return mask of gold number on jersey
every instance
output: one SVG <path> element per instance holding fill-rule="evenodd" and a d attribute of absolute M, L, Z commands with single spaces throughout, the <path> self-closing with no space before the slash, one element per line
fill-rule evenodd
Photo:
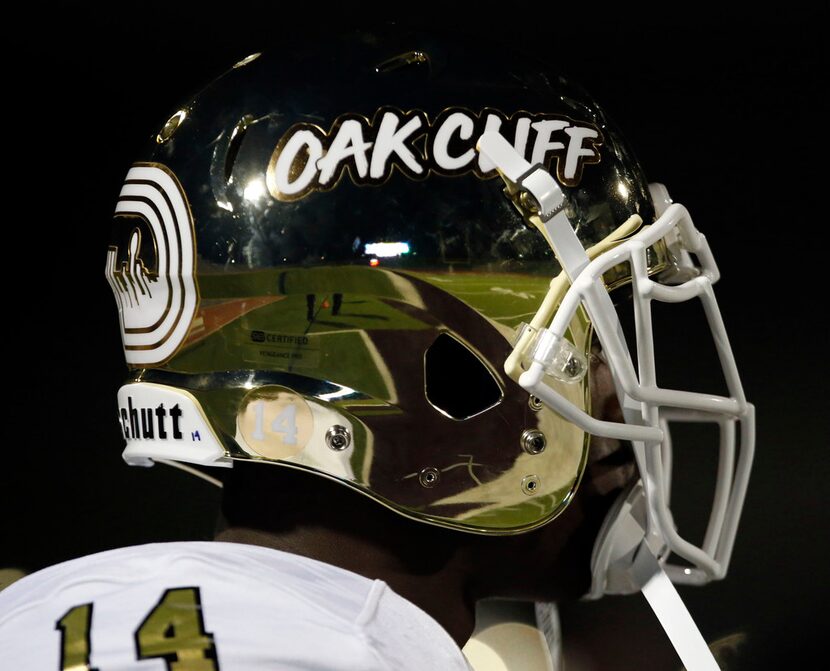
<path fill-rule="evenodd" d="M 138 659 L 159 658 L 165 659 L 168 671 L 218 671 L 217 657 L 212 634 L 205 631 L 199 587 L 185 587 L 167 589 L 157 604 L 146 617 L 135 633 L 135 640 Z"/>
<path fill-rule="evenodd" d="M 60 661 L 59 671 L 98 671 L 90 666 L 90 634 L 93 604 L 89 603 L 70 608 L 56 623 L 55 628 L 61 632 Z"/>

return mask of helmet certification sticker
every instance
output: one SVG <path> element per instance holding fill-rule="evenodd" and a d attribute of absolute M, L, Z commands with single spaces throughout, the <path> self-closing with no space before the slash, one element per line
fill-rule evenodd
<path fill-rule="evenodd" d="M 476 140 L 486 131 L 499 132 L 511 141 L 516 149 L 533 164 L 541 164 L 550 169 L 564 186 L 576 186 L 581 180 L 583 165 L 600 161 L 599 146 L 604 140 L 597 126 L 560 115 L 517 112 L 510 117 L 489 107 L 477 113 L 464 108 L 448 108 L 431 120 L 422 110 L 403 111 L 386 106 L 376 112 L 372 120 L 358 114 L 343 114 L 335 120 L 328 131 L 317 125 L 303 122 L 292 125 L 279 140 L 269 162 L 266 180 L 269 191 L 276 200 L 291 201 L 300 199 L 312 192 L 328 190 L 336 186 L 345 173 L 357 185 L 379 185 L 385 182 L 396 169 L 412 179 L 422 179 L 433 173 L 450 176 L 472 173 L 483 179 L 496 177 L 495 167 L 475 150 Z"/>
<path fill-rule="evenodd" d="M 118 305 L 126 363 L 134 365 L 157 365 L 170 358 L 186 338 L 199 301 L 195 277 L 195 242 L 192 217 L 186 196 L 179 182 L 170 170 L 159 164 L 135 164 L 128 173 L 117 204 L 114 216 L 116 242 L 108 248 L 105 273 Z"/>
<path fill-rule="evenodd" d="M 241 336 L 238 344 L 243 347 L 243 356 L 245 361 L 254 364 L 260 364 L 267 362 L 271 365 L 279 365 L 286 366 L 289 370 L 306 369 L 317 369 L 320 365 L 321 354 L 319 346 L 315 346 L 314 334 L 290 334 L 259 330 L 252 330 L 245 333 L 244 340 Z"/>

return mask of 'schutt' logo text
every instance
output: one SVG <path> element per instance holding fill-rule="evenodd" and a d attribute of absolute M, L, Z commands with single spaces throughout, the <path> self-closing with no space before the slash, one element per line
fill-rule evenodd
<path fill-rule="evenodd" d="M 138 407 L 134 405 L 132 397 L 128 396 L 126 407 L 119 407 L 119 414 L 122 432 L 125 440 L 183 440 L 181 424 L 182 411 L 178 403 L 168 407 L 161 403 L 155 407 Z"/>

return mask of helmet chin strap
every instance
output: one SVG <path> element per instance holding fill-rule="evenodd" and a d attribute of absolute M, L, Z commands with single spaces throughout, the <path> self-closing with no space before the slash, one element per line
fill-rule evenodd
<path fill-rule="evenodd" d="M 655 517 L 644 489 L 661 485 L 650 480 L 649 471 L 643 468 L 645 443 L 660 444 L 664 437 L 661 428 L 645 425 L 639 413 L 640 404 L 617 386 L 626 423 L 606 423 L 577 413 L 541 383 L 544 374 L 557 375 L 557 370 L 550 363 L 553 357 L 534 354 L 532 368 L 521 375 L 520 384 L 568 419 L 591 432 L 632 441 L 642 477 L 646 477 L 622 495 L 610 512 L 598 537 L 592 559 L 593 583 L 589 597 L 597 598 L 603 594 L 642 591 L 688 671 L 708 671 L 719 668 L 710 650 L 658 559 L 667 555 L 665 541 L 655 528 L 649 528 L 648 520 Z M 506 193 L 531 219 L 550 244 L 572 285 L 591 261 L 564 213 L 564 195 L 555 180 L 541 165 L 531 166 L 500 133 L 489 132 L 482 135 L 477 144 L 478 151 L 494 164 L 507 185 Z M 595 309 L 589 311 L 589 317 L 597 326 L 601 342 L 603 334 L 616 334 L 617 343 L 625 343 L 612 302 L 606 291 L 594 285 L 585 287 Z M 554 353 L 560 344 L 552 341 L 539 344 L 537 351 L 546 348 Z"/>
<path fill-rule="evenodd" d="M 666 548 L 653 549 L 646 537 L 646 502 L 642 482 L 638 480 L 622 492 L 608 513 L 596 540 L 591 560 L 592 587 L 585 599 L 596 599 L 606 594 L 628 594 L 641 591 L 657 617 L 684 665 L 688 671 L 719 669 L 709 648 L 671 581 L 658 560 Z"/>

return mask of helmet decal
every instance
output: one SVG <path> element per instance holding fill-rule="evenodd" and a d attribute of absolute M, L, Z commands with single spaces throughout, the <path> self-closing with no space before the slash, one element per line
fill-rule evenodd
<path fill-rule="evenodd" d="M 108 248 L 105 273 L 118 304 L 123 344 L 127 363 L 133 365 L 157 365 L 170 358 L 187 337 L 199 300 L 195 277 L 195 242 L 192 216 L 187 199 L 179 181 L 169 169 L 158 163 L 135 164 L 128 173 L 115 210 L 114 223 L 116 243 Z"/>
<path fill-rule="evenodd" d="M 266 180 L 271 196 L 282 201 L 296 201 L 312 192 L 333 189 L 345 173 L 357 185 L 381 185 L 390 177 L 395 168 L 412 179 L 422 179 L 433 173 L 450 176 L 472 173 L 485 180 L 497 175 L 494 165 L 475 151 L 475 140 L 485 131 L 498 131 L 513 142 L 515 148 L 533 164 L 541 164 L 554 171 L 559 182 L 567 186 L 575 186 L 581 181 L 583 165 L 600 161 L 598 147 L 604 140 L 597 126 L 560 115 L 517 112 L 509 117 L 496 109 L 486 108 L 479 113 L 458 107 L 445 109 L 431 122 L 427 114 L 419 109 L 406 112 L 385 106 L 376 112 L 372 120 L 357 114 L 343 114 L 336 119 L 328 132 L 317 125 L 305 122 L 292 125 L 280 139 L 269 161 Z"/>

